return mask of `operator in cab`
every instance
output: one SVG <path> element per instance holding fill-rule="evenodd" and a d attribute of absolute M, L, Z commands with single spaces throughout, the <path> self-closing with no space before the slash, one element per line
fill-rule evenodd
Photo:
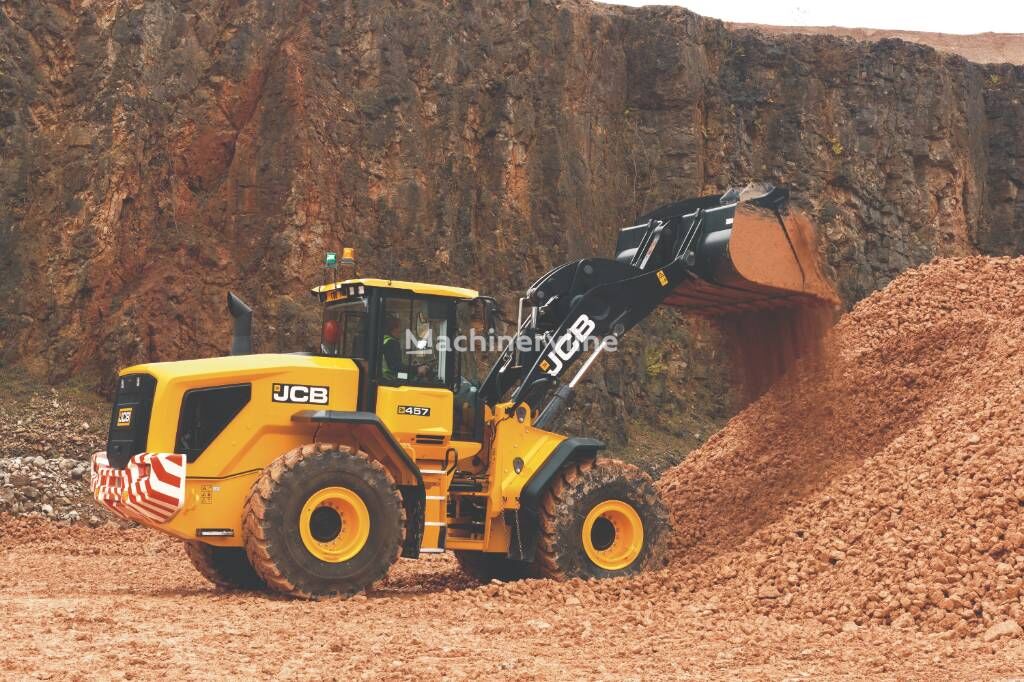
<path fill-rule="evenodd" d="M 381 347 L 381 371 L 383 378 L 392 380 L 408 378 L 410 374 L 415 374 L 417 378 L 424 378 L 428 376 L 428 365 L 415 366 L 403 364 L 403 355 L 401 345 L 402 324 L 397 317 L 390 316 L 385 319 L 384 332 Z"/>

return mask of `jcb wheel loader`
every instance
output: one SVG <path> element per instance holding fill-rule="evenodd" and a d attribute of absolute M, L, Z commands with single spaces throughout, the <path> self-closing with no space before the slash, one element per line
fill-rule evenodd
<path fill-rule="evenodd" d="M 492 340 L 496 302 L 469 289 L 375 278 L 333 276 L 312 291 L 324 308 L 321 338 L 317 353 L 252 354 L 250 309 L 231 293 L 227 301 L 235 325 L 231 356 L 137 365 L 120 371 L 106 450 L 92 456 L 92 489 L 97 500 L 115 513 L 183 539 L 188 557 L 205 577 L 222 588 L 271 589 L 296 596 L 351 595 L 382 578 L 397 558 L 452 550 L 465 571 L 482 580 L 533 576 L 594 578 L 627 575 L 664 561 L 668 517 L 650 478 L 635 467 L 602 454 L 604 444 L 588 437 L 566 437 L 550 430 L 592 362 L 660 304 L 697 314 L 714 315 L 835 300 L 816 267 L 810 222 L 789 207 L 787 190 L 763 186 L 676 202 L 640 218 L 637 225 L 621 230 L 614 259 L 590 258 L 567 263 L 545 274 L 520 298 L 516 333 L 488 370 L 481 366 L 481 346 Z M 350 248 L 329 266 L 355 268 Z"/>

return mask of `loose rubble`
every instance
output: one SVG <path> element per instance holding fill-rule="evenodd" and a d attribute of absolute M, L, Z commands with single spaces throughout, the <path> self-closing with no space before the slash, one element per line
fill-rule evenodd
<path fill-rule="evenodd" d="M 107 516 L 93 503 L 89 490 L 89 465 L 85 459 L 60 458 L 48 459 L 41 456 L 0 458 L 0 511 L 18 515 L 36 514 L 55 520 L 77 521 L 84 520 L 94 526 Z"/>
<path fill-rule="evenodd" d="M 49 459 L 63 457 L 75 458 L 85 456 L 104 446 L 109 416 L 109 404 L 93 395 L 74 390 L 59 390 L 55 388 L 33 389 L 20 386 L 17 392 L 0 391 L 0 455 L 5 458 L 39 456 Z M 27 382 L 23 376 L 10 382 L 15 384 Z"/>
<path fill-rule="evenodd" d="M 94 505 L 88 490 L 89 476 L 89 455 L 104 447 L 109 407 L 95 397 L 88 403 L 75 391 L 64 391 L 48 388 L 5 392 L 0 398 L 0 513 L 19 515 L 38 515 L 55 520 L 82 521 L 97 524 L 109 517 Z M 5 382 L 8 387 L 24 383 L 23 379 Z"/>
<path fill-rule="evenodd" d="M 677 524 L 674 572 L 702 571 L 727 588 L 729 598 L 747 602 L 761 613 L 812 618 L 837 630 L 868 624 L 885 624 L 964 636 L 980 635 L 1001 622 L 1024 623 L 1020 581 L 1024 565 L 1024 428 L 1024 259 L 977 259 L 941 260 L 907 273 L 861 303 L 833 329 L 826 355 L 808 360 L 659 482 Z"/>

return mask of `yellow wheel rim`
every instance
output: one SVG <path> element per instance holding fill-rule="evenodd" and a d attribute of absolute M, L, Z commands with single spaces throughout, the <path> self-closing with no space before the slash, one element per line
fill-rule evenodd
<path fill-rule="evenodd" d="M 329 563 L 339 563 L 349 560 L 358 554 L 365 545 L 370 532 L 370 515 L 365 503 L 354 491 L 344 487 L 329 487 L 317 491 L 304 504 L 299 517 L 299 531 L 304 546 L 316 558 Z"/>
<path fill-rule="evenodd" d="M 620 570 L 632 564 L 640 554 L 643 548 L 644 532 L 643 525 L 639 515 L 631 505 L 619 500 L 606 500 L 595 506 L 585 518 L 582 531 L 584 548 L 589 559 L 600 568 L 607 570 Z"/>

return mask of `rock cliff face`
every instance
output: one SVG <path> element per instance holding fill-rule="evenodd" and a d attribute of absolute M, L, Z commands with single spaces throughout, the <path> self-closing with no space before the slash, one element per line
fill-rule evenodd
<path fill-rule="evenodd" d="M 307 294 L 325 250 L 356 246 L 362 273 L 473 286 L 509 302 L 537 276 L 565 259 L 612 252 L 615 230 L 658 203 L 759 178 L 787 183 L 820 224 L 823 256 L 847 304 L 883 285 L 902 270 L 938 255 L 1022 253 L 1024 242 L 1024 67 L 980 65 L 901 41 L 861 43 L 825 36 L 763 36 L 672 8 L 627 9 L 581 2 L 329 2 L 254 0 L 247 2 L 75 2 L 7 0 L 0 9 L 0 358 L 53 381 L 84 375 L 97 387 L 108 387 L 113 368 L 135 361 L 218 354 L 228 346 L 223 294 L 230 287 L 256 306 L 259 349 L 302 349 L 314 338 L 317 313 Z M 680 334 L 677 321 L 663 314 L 635 333 L 633 348 L 596 377 L 614 398 L 592 408 L 624 428 L 629 419 L 661 420 L 637 406 L 695 400 L 699 421 L 723 417 L 720 362 L 706 334 Z"/>

